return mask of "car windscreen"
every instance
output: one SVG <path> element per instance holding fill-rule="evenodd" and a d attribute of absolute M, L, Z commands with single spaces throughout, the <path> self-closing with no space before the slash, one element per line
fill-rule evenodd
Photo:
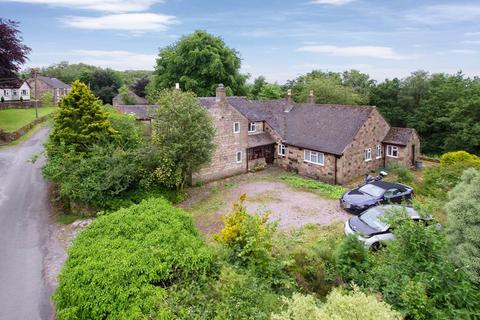
<path fill-rule="evenodd" d="M 372 184 L 367 184 L 357 189 L 361 192 L 370 195 L 374 197 L 380 197 L 385 191 L 386 190 L 382 188 Z"/>
<path fill-rule="evenodd" d="M 388 225 L 382 221 L 381 222 L 381 218 L 384 214 L 384 212 L 376 207 L 373 207 L 361 215 L 360 215 L 359 219 L 365 223 L 372 228 L 381 231 L 388 229 Z"/>

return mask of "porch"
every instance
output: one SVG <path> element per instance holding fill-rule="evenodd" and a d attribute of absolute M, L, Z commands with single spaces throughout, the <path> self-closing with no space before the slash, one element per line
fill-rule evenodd
<path fill-rule="evenodd" d="M 253 134 L 248 136 L 247 159 L 247 171 L 254 168 L 258 164 L 273 164 L 274 160 L 275 142 L 268 133 L 260 133 L 258 134 Z"/>

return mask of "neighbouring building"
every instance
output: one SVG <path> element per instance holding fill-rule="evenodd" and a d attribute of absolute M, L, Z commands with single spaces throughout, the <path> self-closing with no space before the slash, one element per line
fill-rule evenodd
<path fill-rule="evenodd" d="M 258 163 L 275 164 L 301 175 L 334 184 L 343 184 L 394 162 L 413 167 L 420 153 L 420 138 L 414 129 L 391 127 L 374 106 L 361 106 L 314 104 L 315 98 L 311 92 L 308 103 L 294 103 L 290 91 L 286 99 L 272 100 L 250 100 L 244 97 L 226 97 L 224 86 L 220 85 L 217 89 L 215 97 L 198 97 L 199 104 L 207 109 L 212 117 L 216 128 L 215 142 L 217 146 L 210 164 L 192 175 L 192 182 L 214 180 L 246 172 L 254 167 Z M 134 113 L 140 118 L 149 115 L 140 110 L 142 106 L 137 106 Z"/>
<path fill-rule="evenodd" d="M 39 100 L 44 94 L 49 92 L 52 93 L 54 103 L 57 104 L 63 96 L 65 96 L 71 90 L 70 85 L 66 84 L 58 79 L 49 77 L 41 76 L 37 76 L 37 85 L 38 95 L 35 95 L 35 79 L 31 78 L 27 80 L 31 88 L 32 92 L 32 96 L 37 96 Z"/>
<path fill-rule="evenodd" d="M 134 93 L 135 92 L 129 91 L 128 93 L 130 97 L 134 102 L 133 106 L 134 105 L 148 105 L 148 101 L 146 99 L 139 96 Z M 121 106 L 127 106 L 127 103 L 126 105 L 124 100 L 123 102 L 122 94 L 118 93 L 120 94 L 118 94 L 112 98 L 112 104 L 114 107 Z"/>
<path fill-rule="evenodd" d="M 13 79 L 10 81 L 0 82 L 0 101 L 6 101 L 4 102 L 15 101 L 30 101 L 30 87 L 28 83 L 24 81 L 17 79 Z"/>

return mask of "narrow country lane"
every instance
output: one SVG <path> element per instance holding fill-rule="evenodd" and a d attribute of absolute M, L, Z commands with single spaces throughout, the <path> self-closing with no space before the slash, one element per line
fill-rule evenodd
<path fill-rule="evenodd" d="M 49 298 L 52 290 L 45 284 L 43 268 L 47 242 L 49 236 L 50 214 L 47 185 L 41 174 L 41 168 L 44 162 L 44 157 L 40 156 L 33 164 L 31 159 L 42 152 L 44 142 L 48 135 L 48 128 L 43 128 L 38 131 L 28 140 L 16 146 L 0 149 L 0 320 L 22 320 L 51 319 L 52 315 L 52 310 Z"/>

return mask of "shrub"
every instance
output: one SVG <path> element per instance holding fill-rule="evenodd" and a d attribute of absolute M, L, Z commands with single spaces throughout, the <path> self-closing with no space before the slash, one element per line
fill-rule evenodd
<path fill-rule="evenodd" d="M 294 188 L 307 189 L 311 189 L 320 191 L 321 193 L 332 199 L 337 199 L 341 197 L 341 195 L 347 190 L 341 186 L 328 184 L 320 181 L 311 179 L 303 178 L 298 176 L 290 175 L 284 175 L 279 178 Z"/>
<path fill-rule="evenodd" d="M 476 284 L 480 284 L 480 239 L 479 235 L 480 225 L 480 171 L 472 168 L 463 172 L 461 181 L 449 194 L 449 200 L 445 207 L 447 213 L 448 225 L 447 229 L 448 235 L 448 239 L 452 247 L 452 255 L 459 266 L 462 267 Z"/>
<path fill-rule="evenodd" d="M 466 319 L 480 316 L 480 305 L 479 294 L 469 281 L 465 273 L 457 268 L 448 257 L 447 247 L 443 235 L 436 230 L 435 226 L 426 226 L 404 216 L 406 212 L 393 214 L 389 223 L 394 231 L 396 239 L 380 252 L 371 257 L 371 263 L 366 275 L 366 286 L 381 293 L 384 300 L 409 317 L 415 319 L 454 319 L 459 318 Z"/>
<path fill-rule="evenodd" d="M 52 107 L 54 106 L 54 102 L 53 93 L 50 91 L 46 91 L 40 98 L 42 108 L 43 107 Z"/>
<path fill-rule="evenodd" d="M 78 235 L 69 251 L 69 256 L 59 278 L 59 286 L 53 297 L 59 319 L 132 319 L 165 318 L 172 312 L 160 303 L 178 283 L 193 282 L 212 271 L 214 257 L 211 251 L 205 246 L 194 227 L 191 217 L 179 209 L 173 207 L 165 199 L 152 199 L 98 218 L 88 227 Z"/>
<path fill-rule="evenodd" d="M 414 181 L 414 177 L 412 173 L 409 168 L 402 164 L 396 163 L 390 163 L 387 169 L 391 172 L 396 174 L 397 176 L 397 180 L 401 183 L 410 183 Z"/>
<path fill-rule="evenodd" d="M 373 295 L 367 295 L 359 290 L 358 287 L 354 287 L 354 291 L 349 293 L 343 291 L 339 288 L 334 289 L 328 296 L 326 301 L 322 306 L 317 302 L 313 296 L 305 296 L 297 293 L 290 299 L 285 299 L 285 310 L 278 314 L 273 314 L 271 320 L 348 320 L 352 319 L 373 320 L 379 319 L 386 320 L 402 319 L 401 315 L 395 311 L 387 304 L 377 300 Z"/>
<path fill-rule="evenodd" d="M 464 151 L 459 151 L 457 152 L 452 152 L 446 153 L 440 157 L 440 164 L 427 169 L 425 174 L 422 192 L 426 193 L 427 195 L 435 197 L 438 199 L 446 199 L 445 195 L 456 185 L 459 183 L 463 171 L 469 168 L 475 168 L 480 169 L 480 157 L 468 153 Z"/>
<path fill-rule="evenodd" d="M 347 235 L 337 247 L 335 253 L 335 260 L 338 271 L 345 282 L 357 281 L 358 282 L 363 282 L 362 277 L 366 268 L 367 258 L 367 251 L 364 247 L 363 243 L 358 239 L 356 235 Z"/>

